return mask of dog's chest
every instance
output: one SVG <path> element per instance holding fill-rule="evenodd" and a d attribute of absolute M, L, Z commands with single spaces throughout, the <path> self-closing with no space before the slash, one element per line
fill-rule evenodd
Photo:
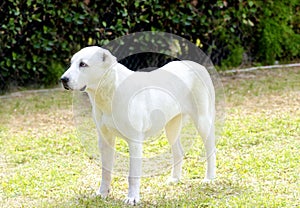
<path fill-rule="evenodd" d="M 111 136 L 115 136 L 122 137 L 122 134 L 121 133 L 116 126 L 113 118 L 110 116 L 103 114 L 105 115 L 102 115 L 100 127 L 102 132 L 103 133 L 107 134 Z"/>

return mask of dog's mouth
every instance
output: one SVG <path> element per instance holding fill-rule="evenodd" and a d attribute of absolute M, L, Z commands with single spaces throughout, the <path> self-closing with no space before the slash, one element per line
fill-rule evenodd
<path fill-rule="evenodd" d="M 67 90 L 71 90 L 71 88 L 65 83 L 63 83 L 63 87 Z"/>
<path fill-rule="evenodd" d="M 79 90 L 81 91 L 85 91 L 85 90 L 87 86 L 86 85 Z"/>

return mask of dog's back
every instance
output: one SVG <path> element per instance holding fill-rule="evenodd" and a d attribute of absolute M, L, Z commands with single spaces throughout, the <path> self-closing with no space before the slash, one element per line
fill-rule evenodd
<path fill-rule="evenodd" d="M 215 93 L 213 84 L 210 76 L 208 72 L 205 67 L 195 62 L 191 61 L 183 60 L 185 61 L 175 61 L 171 62 L 159 69 L 160 70 L 164 70 L 174 75 L 180 79 L 182 83 L 181 84 L 185 86 L 189 89 L 189 97 L 185 97 L 184 99 L 190 99 L 194 106 L 187 106 L 187 110 L 190 115 L 190 113 L 195 114 L 195 110 L 197 110 L 198 114 L 214 114 L 215 98 Z M 202 111 L 207 110 L 207 113 Z M 174 83 L 177 85 L 178 87 L 178 83 Z M 185 92 L 182 90 L 182 94 Z M 203 104 L 205 106 L 203 109 Z M 198 111 L 201 109 L 201 112 Z M 197 107 L 197 109 L 193 108 Z M 177 89 L 180 90 L 182 89 Z"/>

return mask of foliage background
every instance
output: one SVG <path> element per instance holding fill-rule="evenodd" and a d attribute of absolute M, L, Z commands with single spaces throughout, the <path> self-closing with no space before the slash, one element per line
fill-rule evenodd
<path fill-rule="evenodd" d="M 272 0 L 258 1 L 238 0 L 234 1 L 220 0 L 194 0 L 190 1 L 180 0 L 163 1 L 159 0 L 138 1 L 128 0 L 117 0 L 113 1 L 101 0 L 67 0 L 63 1 L 47 0 L 7 0 L 0 2 L 0 92 L 5 91 L 13 86 L 48 86 L 57 83 L 62 72 L 66 69 L 71 55 L 79 49 L 88 45 L 102 45 L 115 38 L 131 33 L 141 31 L 165 31 L 181 36 L 193 42 L 209 55 L 213 62 L 221 68 L 236 67 L 243 65 L 258 64 L 273 64 L 275 60 L 286 62 L 299 59 L 300 53 L 300 4 L 299 0 L 284 0 L 280 1 Z"/>

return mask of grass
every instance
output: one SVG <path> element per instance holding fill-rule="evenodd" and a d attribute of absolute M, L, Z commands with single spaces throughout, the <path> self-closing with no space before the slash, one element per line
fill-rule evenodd
<path fill-rule="evenodd" d="M 222 76 L 227 101 L 226 106 L 226 118 L 223 134 L 218 143 L 217 180 L 211 184 L 201 184 L 205 169 L 205 164 L 199 160 L 199 149 L 194 148 L 187 153 L 183 169 L 183 178 L 180 184 L 168 186 L 164 182 L 168 176 L 169 172 L 161 171 L 159 175 L 142 179 L 141 195 L 143 199 L 139 207 L 298 207 L 300 195 L 299 181 L 300 163 L 299 151 L 300 147 L 300 68 L 290 68 L 292 69 L 260 71 Z M 30 93 L 16 94 L 12 98 L 0 98 L 0 207 L 127 207 L 121 203 L 127 192 L 127 181 L 124 174 L 116 174 L 112 183 L 112 194 L 108 199 L 104 200 L 94 196 L 94 191 L 99 187 L 101 171 L 97 162 L 88 154 L 79 138 L 81 126 L 73 119 L 72 104 L 72 96 L 69 92 L 59 91 L 52 91 L 47 93 Z M 157 149 L 159 145 L 164 146 L 163 142 L 151 141 L 152 147 L 145 151 L 150 155 Z M 118 146 L 126 153 L 126 149 L 120 140 Z M 194 146 L 200 147 L 201 143 L 198 139 Z M 94 135 L 92 131 L 85 136 Z"/>

